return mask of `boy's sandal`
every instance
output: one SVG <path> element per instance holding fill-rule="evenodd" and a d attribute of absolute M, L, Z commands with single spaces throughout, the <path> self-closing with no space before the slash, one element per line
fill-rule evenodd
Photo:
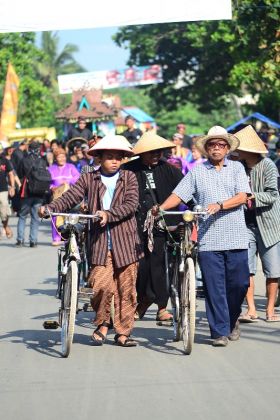
<path fill-rule="evenodd" d="M 119 340 L 119 337 L 124 336 L 126 335 L 122 334 L 116 334 L 114 338 L 116 345 L 123 347 L 136 347 L 138 343 L 136 341 L 129 337 L 126 337 L 125 341 L 123 342 Z"/>
<path fill-rule="evenodd" d="M 110 323 L 106 322 L 107 321 L 101 322 L 103 323 L 99 325 L 98 328 L 98 329 L 102 326 L 104 326 L 108 328 L 108 329 L 112 329 L 113 327 L 113 322 L 111 318 L 110 319 Z"/>
<path fill-rule="evenodd" d="M 105 343 L 106 339 L 106 336 L 100 332 L 100 327 L 104 326 L 108 328 L 110 327 L 110 324 L 104 321 L 102 324 L 98 325 L 98 327 L 94 331 L 91 337 L 92 345 L 97 346 L 101 346 Z M 101 338 L 99 339 L 98 339 L 94 336 L 96 335 Z"/>
<path fill-rule="evenodd" d="M 96 330 L 95 330 L 91 337 L 91 344 L 94 346 L 102 346 L 106 340 L 106 338 L 98 329 Z M 100 337 L 100 339 L 98 339 L 94 336 L 96 335 Z"/>

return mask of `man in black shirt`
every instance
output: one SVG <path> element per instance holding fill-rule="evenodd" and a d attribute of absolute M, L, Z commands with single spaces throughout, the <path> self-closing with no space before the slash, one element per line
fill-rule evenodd
<path fill-rule="evenodd" d="M 12 166 L 9 161 L 2 155 L 0 155 L 0 216 L 5 233 L 8 239 L 13 236 L 10 228 L 8 225 L 8 220 L 11 213 L 9 204 L 8 200 L 8 196 L 13 197 L 15 193 L 15 179 Z M 9 189 L 9 184 L 10 186 L 10 192 Z"/>
<path fill-rule="evenodd" d="M 71 138 L 81 137 L 88 141 L 88 140 L 92 139 L 93 135 L 93 134 L 86 126 L 86 119 L 83 117 L 78 117 L 78 127 L 71 127 L 70 131 L 68 133 L 68 140 L 73 139 Z"/>
<path fill-rule="evenodd" d="M 127 127 L 127 130 L 120 134 L 123 136 L 128 140 L 132 147 L 133 147 L 140 138 L 142 135 L 142 131 L 139 129 L 134 127 L 135 125 L 135 121 L 132 116 L 127 116 L 125 119 L 125 123 Z"/>
<path fill-rule="evenodd" d="M 14 168 L 17 174 L 21 160 L 26 156 L 27 156 L 27 151 L 28 147 L 27 140 L 23 140 L 19 145 L 14 151 L 12 154 L 11 160 Z"/>
<path fill-rule="evenodd" d="M 38 229 L 40 220 L 38 214 L 38 210 L 42 205 L 45 199 L 45 193 L 35 194 L 31 194 L 29 186 L 29 176 L 32 172 L 32 169 L 38 167 L 46 169 L 46 162 L 40 155 L 40 142 L 33 141 L 29 145 L 28 155 L 22 159 L 18 172 L 19 178 L 23 180 L 20 192 L 20 210 L 18 214 L 19 217 L 17 227 L 17 238 L 16 247 L 19 248 L 24 245 L 25 227 L 27 217 L 30 213 L 31 218 L 29 239 L 30 241 L 30 247 L 33 248 L 37 246 Z"/>
<path fill-rule="evenodd" d="M 141 319 L 152 302 L 158 304 L 157 321 L 170 323 L 172 316 L 166 309 L 169 297 L 169 293 L 166 286 L 165 269 L 165 258 L 164 249 L 166 238 L 166 231 L 155 227 L 153 231 L 154 247 L 152 253 L 148 248 L 148 244 L 149 240 L 147 232 L 143 232 L 145 220 L 148 212 L 155 204 L 163 201 L 174 189 L 183 177 L 182 172 L 162 159 L 162 155 L 164 150 L 173 148 L 173 143 L 151 132 L 145 132 L 132 151 L 140 158 L 131 161 L 124 165 L 124 169 L 129 170 L 135 173 L 138 182 L 139 190 L 139 206 L 136 215 L 139 236 L 143 245 L 145 256 L 139 262 L 139 267 L 137 283 L 138 304 L 137 309 L 137 314 Z M 173 215 L 165 218 L 168 225 L 175 225 L 179 223 Z"/>

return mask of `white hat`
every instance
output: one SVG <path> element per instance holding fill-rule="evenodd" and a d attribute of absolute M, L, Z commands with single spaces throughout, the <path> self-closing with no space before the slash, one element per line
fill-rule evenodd
<path fill-rule="evenodd" d="M 208 155 L 207 150 L 206 152 L 205 146 L 208 141 L 212 139 L 222 139 L 228 142 L 230 147 L 229 153 L 235 150 L 236 150 L 239 145 L 239 139 L 234 135 L 227 132 L 226 129 L 220 126 L 213 126 L 208 132 L 206 136 L 199 137 L 195 142 L 195 146 L 200 150 L 203 155 Z"/>
<path fill-rule="evenodd" d="M 106 150 L 116 150 L 123 151 L 126 156 L 133 156 L 134 154 L 131 149 L 131 145 L 130 144 L 124 136 L 118 135 L 107 135 L 104 137 L 97 143 L 92 147 L 91 147 L 87 153 L 91 155 L 96 155 L 99 151 Z"/>
<path fill-rule="evenodd" d="M 249 125 L 236 133 L 235 132 L 236 138 L 237 136 L 240 142 L 240 143 L 237 150 L 250 152 L 253 153 L 265 154 L 269 153 L 263 142 L 254 129 L 251 125 Z"/>

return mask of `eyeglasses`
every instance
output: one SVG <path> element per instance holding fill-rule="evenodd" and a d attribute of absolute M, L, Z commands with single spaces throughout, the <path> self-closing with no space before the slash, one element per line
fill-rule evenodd
<path fill-rule="evenodd" d="M 224 148 L 228 146 L 228 143 L 214 142 L 209 142 L 211 143 L 207 143 L 206 146 L 209 149 L 215 149 L 213 148 L 218 147 L 220 149 L 226 149 Z"/>

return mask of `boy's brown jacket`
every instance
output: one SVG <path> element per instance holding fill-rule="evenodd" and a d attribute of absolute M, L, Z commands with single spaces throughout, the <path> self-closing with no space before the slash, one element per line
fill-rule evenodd
<path fill-rule="evenodd" d="M 138 184 L 135 174 L 130 171 L 124 170 L 120 170 L 110 210 L 107 210 L 112 244 L 112 254 L 115 267 L 118 268 L 126 266 L 137 261 L 143 256 L 142 249 L 137 231 L 137 226 L 135 216 L 139 201 Z M 83 174 L 76 183 L 58 199 L 48 205 L 49 210 L 53 212 L 63 212 L 80 203 L 87 195 L 88 199 L 89 214 L 93 214 L 99 210 L 103 210 L 103 199 L 106 189 L 105 185 L 101 182 L 101 174 L 99 170 L 94 172 Z M 105 265 L 108 249 L 108 243 L 107 226 L 101 227 L 98 221 L 93 224 L 92 241 L 92 264 L 97 265 Z"/>

